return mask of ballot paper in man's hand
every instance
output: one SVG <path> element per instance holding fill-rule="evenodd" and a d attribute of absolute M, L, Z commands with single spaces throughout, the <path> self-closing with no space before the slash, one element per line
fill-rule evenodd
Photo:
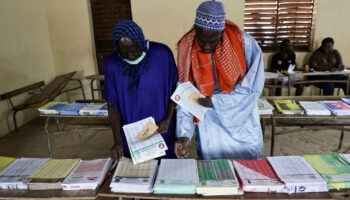
<path fill-rule="evenodd" d="M 198 99 L 201 98 L 205 98 L 205 96 L 201 94 L 200 93 L 198 89 L 193 86 L 191 82 L 185 82 L 180 84 L 179 84 L 175 91 L 171 97 L 172 100 L 180 106 L 193 115 L 201 121 L 204 120 L 204 117 L 207 110 L 211 109 L 213 108 L 207 108 L 202 106 L 198 103 Z"/>

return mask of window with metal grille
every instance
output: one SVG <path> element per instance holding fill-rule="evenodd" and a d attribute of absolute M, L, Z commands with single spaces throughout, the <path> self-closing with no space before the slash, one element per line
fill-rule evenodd
<path fill-rule="evenodd" d="M 248 33 L 255 38 L 263 51 L 274 51 L 279 50 L 279 45 L 283 39 L 289 39 L 293 45 L 295 51 L 309 51 L 313 41 L 314 10 L 316 0 L 245 0 L 244 21 L 244 31 Z"/>

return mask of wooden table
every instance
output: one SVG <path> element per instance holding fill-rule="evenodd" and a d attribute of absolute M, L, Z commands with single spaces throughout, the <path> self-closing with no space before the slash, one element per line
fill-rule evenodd
<path fill-rule="evenodd" d="M 82 137 L 81 130 L 84 129 L 90 129 L 105 130 L 110 128 L 108 116 L 93 116 L 71 115 L 44 115 L 40 114 L 40 117 L 45 117 L 46 119 L 44 128 L 48 144 L 48 149 L 50 158 L 53 158 L 53 153 L 51 145 L 50 136 L 50 134 L 60 134 L 71 133 L 72 131 L 76 131 L 79 135 L 80 139 L 80 143 L 82 143 Z M 84 125 L 84 128 L 77 128 L 68 130 L 66 129 L 60 129 L 59 124 L 59 119 L 62 118 L 68 118 L 76 120 L 80 120 L 82 121 L 78 122 L 72 124 Z M 57 130 L 55 131 L 51 131 L 51 133 L 48 129 L 49 123 L 51 119 L 55 119 L 56 120 Z M 93 120 L 93 122 L 90 121 Z"/>
<path fill-rule="evenodd" d="M 299 84 L 306 84 L 325 83 L 329 82 L 332 83 L 346 83 L 347 85 L 347 91 L 344 91 L 344 93 L 349 94 L 350 82 L 350 70 L 346 70 L 346 71 L 325 72 L 318 71 L 310 72 L 306 73 L 301 71 L 297 71 L 297 73 L 291 74 L 294 76 L 300 79 L 300 81 L 296 81 L 292 82 L 292 81 L 290 78 L 290 76 L 288 76 L 288 96 L 290 96 L 291 90 L 292 85 Z M 304 81 L 305 77 L 312 76 L 331 75 L 341 75 L 341 74 L 345 75 L 349 78 L 346 80 L 305 80 Z"/>
<path fill-rule="evenodd" d="M 194 200 L 197 199 L 317 199 L 321 200 L 326 199 L 333 199 L 329 193 L 307 193 L 301 194 L 303 193 L 294 194 L 272 193 L 245 193 L 244 195 L 226 196 L 209 196 L 203 197 L 205 196 L 195 194 L 191 195 L 161 194 L 156 194 L 152 193 L 148 194 L 124 193 L 112 193 L 109 187 L 110 182 L 112 177 L 109 178 L 102 186 L 98 192 L 98 196 L 102 197 L 119 198 L 119 197 L 126 198 L 150 199 L 163 199 L 161 200 L 170 199 Z"/>
<path fill-rule="evenodd" d="M 93 101 L 95 99 L 94 92 L 95 91 L 100 91 L 102 95 L 102 91 L 103 92 L 101 87 L 96 88 L 95 89 L 93 84 L 95 80 L 96 81 L 104 81 L 104 77 L 105 79 L 104 75 L 92 75 L 84 77 L 89 80 L 91 80 L 90 83 L 92 97 Z"/>
<path fill-rule="evenodd" d="M 76 191 L 54 190 L 0 190 L 0 199 L 73 199 L 77 200 L 84 199 L 96 199 L 97 197 L 97 191 L 94 190 Z"/>
<path fill-rule="evenodd" d="M 350 126 L 350 116 L 338 116 L 332 115 L 328 116 L 300 115 L 285 115 L 281 114 L 275 109 L 271 119 L 272 128 L 271 141 L 271 148 L 270 155 L 273 156 L 274 150 L 275 140 L 275 136 L 278 135 L 303 131 L 316 130 L 340 130 L 341 132 L 339 141 L 338 150 L 341 149 L 344 135 L 345 130 L 346 131 L 350 132 L 350 128 L 346 128 L 345 126 Z M 273 100 L 284 100 L 307 101 L 332 100 L 340 100 L 340 97 L 330 96 L 283 96 L 279 97 L 265 97 L 273 106 Z M 278 131 L 277 130 L 278 127 L 282 127 L 284 126 L 299 126 L 301 127 L 286 130 Z M 349 98 L 349 96 L 346 97 Z"/>

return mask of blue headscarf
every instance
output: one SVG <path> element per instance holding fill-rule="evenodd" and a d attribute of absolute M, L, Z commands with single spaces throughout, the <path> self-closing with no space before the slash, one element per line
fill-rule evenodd
<path fill-rule="evenodd" d="M 117 23 L 113 31 L 113 35 L 115 51 L 117 56 L 117 60 L 122 63 L 122 70 L 123 74 L 129 77 L 129 85 L 128 87 L 131 95 L 136 97 L 136 92 L 139 82 L 139 78 L 137 75 L 138 70 L 141 69 L 141 75 L 148 67 L 149 59 L 147 54 L 139 64 L 133 65 L 129 64 L 123 60 L 123 58 L 119 52 L 117 43 L 121 38 L 125 37 L 130 39 L 134 41 L 140 48 L 143 52 L 147 53 L 147 42 L 145 39 L 142 29 L 134 22 L 130 20 L 124 20 Z"/>

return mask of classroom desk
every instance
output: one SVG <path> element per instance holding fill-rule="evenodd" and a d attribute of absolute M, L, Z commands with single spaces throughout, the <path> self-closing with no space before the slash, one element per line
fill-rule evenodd
<path fill-rule="evenodd" d="M 81 199 L 96 199 L 97 197 L 97 191 L 94 190 L 76 191 L 52 190 L 0 190 L 0 199 L 56 199 L 66 199 L 70 200 L 70 199 L 74 200 Z"/>
<path fill-rule="evenodd" d="M 95 99 L 94 92 L 95 91 L 100 91 L 102 95 L 102 91 L 103 92 L 101 87 L 99 88 L 94 88 L 94 84 L 93 86 L 94 81 L 104 81 L 104 75 L 91 75 L 84 77 L 89 80 L 91 80 L 90 83 L 92 97 L 93 101 Z"/>
<path fill-rule="evenodd" d="M 329 193 L 308 193 L 300 194 L 302 193 L 294 194 L 272 193 L 245 193 L 244 195 L 228 196 L 205 196 L 195 194 L 193 195 L 187 195 L 165 194 L 157 194 L 149 193 L 151 194 L 121 193 L 112 193 L 109 187 L 110 182 L 112 177 L 109 178 L 102 186 L 98 192 L 98 196 L 102 197 L 117 198 L 121 197 L 122 198 L 150 199 L 163 199 L 161 200 L 170 199 L 174 200 L 177 199 L 185 200 L 208 199 L 317 199 L 321 200 L 328 199 L 333 199 Z"/>
<path fill-rule="evenodd" d="M 50 158 L 54 157 L 53 156 L 53 151 L 51 146 L 50 135 L 51 134 L 65 134 L 74 131 L 78 133 L 80 138 L 80 143 L 82 143 L 82 137 L 81 130 L 84 129 L 88 129 L 105 130 L 110 128 L 109 124 L 109 120 L 108 116 L 93 116 L 71 115 L 44 115 L 40 114 L 39 116 L 41 117 L 45 117 L 46 119 L 44 128 L 48 144 L 48 149 Z M 66 130 L 68 129 L 60 129 L 59 124 L 59 119 L 62 118 L 68 118 L 73 119 L 76 121 L 70 124 L 79 125 L 84 125 L 84 128 L 79 127 L 72 129 Z M 48 129 L 49 123 L 51 119 L 55 119 L 56 120 L 57 130 L 55 131 L 49 131 Z"/>
<path fill-rule="evenodd" d="M 290 96 L 292 84 L 309 84 L 320 83 L 320 82 L 324 83 L 328 82 L 335 83 L 346 83 L 347 85 L 347 92 L 345 93 L 349 94 L 350 78 L 350 70 L 345 70 L 347 71 L 326 72 L 319 72 L 321 71 L 310 72 L 306 73 L 301 71 L 297 71 L 297 73 L 293 74 L 292 75 L 300 79 L 300 81 L 299 81 L 292 82 L 289 75 L 288 77 L 288 96 Z M 311 76 L 330 75 L 339 75 L 341 74 L 346 75 L 348 78 L 348 80 L 305 80 L 305 77 Z"/>
<path fill-rule="evenodd" d="M 303 131 L 318 130 L 340 130 L 341 134 L 339 140 L 338 148 L 337 150 L 341 149 L 344 135 L 345 130 L 346 131 L 350 132 L 350 128 L 344 126 L 350 126 L 350 116 L 337 116 L 333 115 L 327 116 L 323 116 L 297 115 L 285 115 L 281 114 L 275 109 L 271 119 L 272 130 L 271 137 L 271 147 L 270 156 L 273 156 L 274 150 L 275 140 L 275 136 L 283 134 L 292 133 Z M 278 97 L 265 97 L 273 106 L 273 100 L 285 100 L 308 101 L 331 100 L 340 100 L 341 97 L 333 96 L 282 96 Z M 277 131 L 277 127 L 281 127 L 285 126 L 300 126 L 300 128 L 296 128 L 285 130 Z M 345 97 L 349 99 L 349 96 Z"/>

